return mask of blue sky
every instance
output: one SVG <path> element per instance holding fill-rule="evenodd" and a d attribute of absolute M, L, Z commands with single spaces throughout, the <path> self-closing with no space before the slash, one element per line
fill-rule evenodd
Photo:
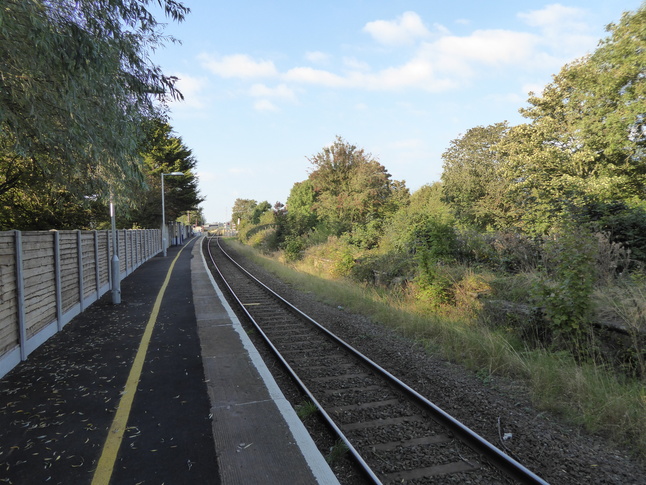
<path fill-rule="evenodd" d="M 374 155 L 396 180 L 405 180 L 411 191 L 440 179 L 442 168 L 441 156 L 451 142 L 472 127 L 506 121 L 513 125 L 523 121 L 517 110 L 525 105 L 529 90 L 539 93 L 565 63 L 593 51 L 605 34 L 605 25 L 619 20 L 622 12 L 639 8 L 641 0 L 574 0 L 555 3 L 537 1 L 333 0 L 315 2 L 285 0 L 224 2 L 209 0 L 183 1 L 192 11 L 181 25 L 169 21 L 165 33 L 182 41 L 157 50 L 150 58 L 168 74 L 178 76 L 184 102 L 171 102 L 170 124 L 196 156 L 205 217 L 208 222 L 227 221 L 236 198 L 285 202 L 294 183 L 305 180 L 312 165 L 306 160 L 340 137 Z"/>

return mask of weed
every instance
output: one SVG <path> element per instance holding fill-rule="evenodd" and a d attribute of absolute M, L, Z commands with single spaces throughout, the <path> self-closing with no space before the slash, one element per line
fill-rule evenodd
<path fill-rule="evenodd" d="M 349 449 L 345 442 L 338 440 L 330 449 L 328 454 L 326 457 L 326 462 L 329 464 L 333 464 L 339 460 L 347 453 Z"/>
<path fill-rule="evenodd" d="M 493 379 L 493 377 L 489 371 L 489 370 L 485 369 L 481 369 L 476 372 L 476 377 L 481 380 L 483 384 L 488 386 L 492 383 Z"/>
<path fill-rule="evenodd" d="M 297 415 L 302 421 L 309 417 L 316 414 L 318 411 L 318 407 L 313 402 L 309 401 L 305 401 L 295 407 Z"/>

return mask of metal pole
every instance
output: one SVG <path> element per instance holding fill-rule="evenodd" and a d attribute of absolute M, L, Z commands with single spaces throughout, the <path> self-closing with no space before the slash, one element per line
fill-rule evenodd
<path fill-rule="evenodd" d="M 167 255 L 167 251 L 165 241 L 166 241 L 165 234 L 165 213 L 164 190 L 164 172 L 161 175 L 161 192 L 162 214 L 161 239 L 163 251 L 163 256 L 166 257 Z"/>
<path fill-rule="evenodd" d="M 120 278 L 120 267 L 118 255 L 118 246 L 115 215 L 115 209 L 112 194 L 110 196 L 110 210 L 113 246 L 113 253 L 111 261 L 112 280 L 111 291 L 113 304 L 121 304 Z"/>

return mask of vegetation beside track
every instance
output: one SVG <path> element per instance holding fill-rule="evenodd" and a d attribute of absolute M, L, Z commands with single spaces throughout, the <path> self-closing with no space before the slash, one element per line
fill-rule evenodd
<path fill-rule="evenodd" d="M 283 253 L 264 254 L 234 240 L 228 240 L 236 249 L 286 282 L 334 306 L 342 306 L 348 311 L 365 314 L 381 325 L 390 327 L 423 345 L 428 351 L 469 368 L 487 385 L 499 377 L 511 377 L 526 386 L 537 408 L 552 412 L 589 431 L 599 433 L 630 448 L 642 459 L 646 458 L 646 394 L 642 380 L 608 364 L 599 353 L 598 360 L 577 358 L 571 352 L 555 349 L 536 342 L 531 344 L 510 327 L 510 322 L 522 320 L 523 314 L 502 314 L 498 311 L 488 310 L 485 301 L 475 297 L 463 305 L 443 304 L 431 306 L 415 297 L 415 292 L 401 287 L 390 288 L 358 283 L 338 274 L 331 258 L 334 244 L 311 248 L 299 262 L 287 263 Z M 481 290 L 486 283 L 489 293 L 486 299 L 517 298 L 522 288 L 531 287 L 537 276 L 530 273 L 520 275 L 515 282 L 490 274 L 463 270 L 465 281 L 477 281 Z"/>

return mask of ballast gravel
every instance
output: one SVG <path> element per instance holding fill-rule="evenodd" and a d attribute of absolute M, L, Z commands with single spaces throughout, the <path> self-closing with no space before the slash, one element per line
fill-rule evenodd
<path fill-rule="evenodd" d="M 429 354 L 419 343 L 398 334 L 393 330 L 377 323 L 362 315 L 351 313 L 334 304 L 327 304 L 316 300 L 313 296 L 284 283 L 258 265 L 240 258 L 244 265 L 279 294 L 458 420 L 517 460 L 544 480 L 554 485 L 606 485 L 646 485 L 646 464 L 633 456 L 629 450 L 616 446 L 603 437 L 591 434 L 545 411 L 538 409 L 531 403 L 528 392 L 521 382 L 495 377 L 484 382 L 467 369 Z M 361 477 L 349 464 L 339 461 L 332 466 L 342 484 L 362 484 Z M 304 419 L 320 449 L 330 447 L 330 439 L 324 426 L 309 419 Z M 277 380 L 286 395 L 297 408 L 302 398 L 276 364 Z M 455 474 L 450 483 L 470 483 L 467 475 Z M 256 341 L 261 354 L 265 354 L 261 343 Z"/>

